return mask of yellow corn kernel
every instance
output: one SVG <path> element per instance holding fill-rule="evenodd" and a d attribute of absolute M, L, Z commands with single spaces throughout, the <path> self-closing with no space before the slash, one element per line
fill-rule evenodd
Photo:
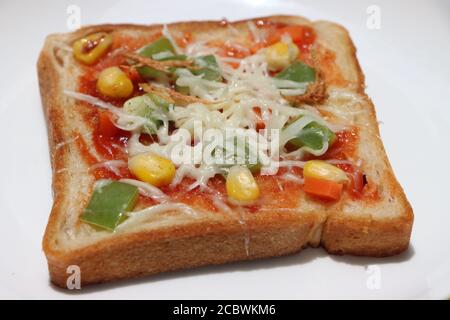
<path fill-rule="evenodd" d="M 339 168 L 325 161 L 321 160 L 311 160 L 306 162 L 303 169 L 303 173 L 304 177 L 308 177 L 327 180 L 332 181 L 339 183 L 344 183 L 348 181 L 348 178 L 345 172 Z"/>
<path fill-rule="evenodd" d="M 99 75 L 97 82 L 97 89 L 104 95 L 109 97 L 120 98 L 124 98 L 128 97 L 132 94 L 133 90 L 133 84 L 126 74 L 120 68 L 116 67 L 110 67 L 103 70 Z"/>
<path fill-rule="evenodd" d="M 241 204 L 245 205 L 250 204 L 255 201 L 259 197 L 260 193 L 260 189 L 253 176 L 251 172 L 247 167 L 237 165 L 230 168 L 226 181 L 226 188 L 229 199 L 232 203 Z"/>
<path fill-rule="evenodd" d="M 290 65 L 297 58 L 299 51 L 298 47 L 295 44 L 291 43 L 278 42 L 266 48 L 265 54 L 269 69 L 275 71 L 283 69 Z"/>
<path fill-rule="evenodd" d="M 172 161 L 163 157 L 150 153 L 146 153 L 144 154 L 140 154 L 129 159 L 128 164 L 129 170 L 140 180 L 151 184 L 157 187 L 164 186 L 170 184 L 173 179 L 175 175 L 176 169 Z"/>
<path fill-rule="evenodd" d="M 100 32 L 89 35 L 74 42 L 72 48 L 75 59 L 85 64 L 89 65 L 93 64 L 99 60 L 103 56 L 104 56 L 111 46 L 113 42 L 112 35 L 108 34 L 104 32 Z"/>

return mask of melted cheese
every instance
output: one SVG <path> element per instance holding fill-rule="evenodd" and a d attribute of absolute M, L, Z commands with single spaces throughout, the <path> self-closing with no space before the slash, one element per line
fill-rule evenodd
<path fill-rule="evenodd" d="M 304 179 L 296 175 L 289 172 L 287 172 L 281 176 L 282 179 L 288 181 L 294 182 L 295 183 L 302 184 L 304 183 Z"/>
<path fill-rule="evenodd" d="M 138 180 L 130 179 L 122 179 L 119 181 L 138 187 L 140 193 L 155 200 L 159 202 L 166 202 L 169 200 L 167 196 L 158 188 L 154 186 L 144 182 Z"/>
<path fill-rule="evenodd" d="M 244 145 L 250 154 L 266 167 L 273 161 L 276 165 L 262 170 L 262 174 L 273 174 L 276 170 L 277 165 L 284 165 L 283 160 L 279 161 L 278 157 L 289 160 L 300 157 L 307 151 L 316 155 L 321 155 L 327 150 L 328 144 L 324 141 L 322 150 L 300 149 L 290 153 L 285 152 L 284 144 L 294 137 L 305 126 L 314 121 L 332 127 L 316 112 L 302 108 L 292 107 L 281 94 L 298 93 L 306 91 L 305 84 L 282 80 L 275 80 L 269 76 L 264 53 L 261 51 L 256 54 L 242 59 L 238 68 L 234 69 L 225 62 L 223 58 L 216 56 L 217 60 L 226 83 L 210 81 L 195 75 L 186 69 L 177 69 L 177 85 L 189 87 L 191 94 L 205 100 L 211 101 L 211 103 L 193 103 L 186 106 L 171 106 L 167 115 L 160 117 L 164 124 L 157 130 L 158 141 L 144 146 L 139 140 L 140 128 L 149 121 L 144 118 L 128 114 L 121 109 L 94 97 L 79 93 L 64 91 L 67 95 L 113 112 L 117 117 L 117 126 L 122 129 L 133 132 L 126 148 L 130 156 L 145 152 L 152 152 L 170 159 L 177 165 L 177 173 L 171 185 L 179 184 L 186 176 L 195 180 L 191 188 L 199 187 L 205 189 L 209 180 L 222 171 L 219 164 L 203 162 L 203 148 L 208 145 L 204 139 L 202 132 L 213 128 L 225 137 L 225 145 L 233 146 L 235 136 L 228 137 L 227 133 L 233 130 L 243 130 L 247 142 L 237 143 L 237 153 L 243 154 Z M 279 141 L 273 141 L 271 134 L 263 134 L 255 130 L 259 121 L 263 121 L 267 131 L 276 130 L 280 133 L 278 150 L 272 154 L 268 147 Z M 204 48 L 201 43 L 187 48 L 188 53 L 200 53 Z M 173 121 L 178 130 L 169 135 L 168 122 Z M 302 116 L 302 118 L 284 130 L 289 119 Z M 164 35 L 174 42 L 166 26 L 163 31 Z M 261 118 L 255 112 L 255 107 L 259 107 Z M 192 146 L 190 133 L 197 144 Z M 182 156 L 178 151 L 181 145 Z M 237 135 L 238 141 L 241 136 Z"/>
<path fill-rule="evenodd" d="M 127 213 L 127 214 L 130 217 L 116 228 L 116 232 L 126 231 L 130 229 L 130 228 L 142 226 L 144 224 L 155 215 L 160 214 L 166 213 L 172 211 L 182 212 L 191 215 L 195 217 L 197 215 L 196 211 L 189 206 L 182 203 L 164 203 L 156 205 L 141 210 Z"/>
<path fill-rule="evenodd" d="M 134 131 L 139 129 L 145 124 L 149 123 L 148 119 L 126 113 L 122 108 L 119 108 L 98 98 L 89 95 L 71 91 L 67 90 L 63 90 L 64 94 L 75 99 L 89 103 L 93 105 L 107 110 L 111 112 L 117 116 L 117 120 L 115 124 L 120 129 L 128 131 Z"/>
<path fill-rule="evenodd" d="M 127 163 L 125 161 L 121 160 L 110 160 L 108 161 L 100 162 L 89 167 L 89 170 L 95 170 L 95 169 L 104 167 L 108 169 L 118 176 L 120 176 L 120 168 L 123 167 L 127 167 Z"/>

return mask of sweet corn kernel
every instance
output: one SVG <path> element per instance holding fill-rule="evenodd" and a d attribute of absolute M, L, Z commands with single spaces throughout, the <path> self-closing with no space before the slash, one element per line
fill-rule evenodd
<path fill-rule="evenodd" d="M 172 161 L 168 159 L 162 157 L 151 153 L 147 153 L 143 154 L 140 154 L 129 159 L 128 164 L 129 170 L 140 180 L 151 184 L 157 187 L 164 186 L 170 184 L 174 177 L 176 169 Z"/>
<path fill-rule="evenodd" d="M 255 201 L 259 197 L 260 193 L 260 189 L 253 176 L 251 172 L 247 167 L 237 165 L 230 168 L 226 181 L 226 188 L 229 199 L 232 202 L 239 204 L 250 204 Z"/>
<path fill-rule="evenodd" d="M 266 60 L 268 64 L 269 69 L 275 71 L 280 70 L 285 68 L 293 62 L 297 58 L 299 51 L 297 45 L 290 43 L 278 42 L 273 45 L 268 47 L 265 52 Z"/>
<path fill-rule="evenodd" d="M 109 97 L 118 98 L 124 98 L 128 97 L 132 94 L 133 90 L 133 84 L 126 74 L 120 68 L 116 67 L 110 67 L 103 70 L 99 75 L 97 82 L 97 89 L 104 95 Z"/>
<path fill-rule="evenodd" d="M 99 60 L 108 51 L 111 46 L 113 42 L 112 35 L 102 32 L 89 35 L 74 42 L 72 48 L 75 59 L 85 64 L 89 65 L 93 64 Z"/>
<path fill-rule="evenodd" d="M 318 179 L 322 179 L 332 181 L 339 183 L 343 183 L 348 181 L 348 178 L 345 172 L 339 168 L 325 161 L 319 160 L 311 160 L 306 162 L 303 169 L 303 173 L 304 177 L 309 177 Z"/>

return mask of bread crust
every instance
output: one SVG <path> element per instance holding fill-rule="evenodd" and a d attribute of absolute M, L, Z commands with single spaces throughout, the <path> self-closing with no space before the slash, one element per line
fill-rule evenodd
<path fill-rule="evenodd" d="M 68 209 L 67 200 L 74 195 L 69 192 L 70 176 L 55 173 L 68 166 L 72 151 L 68 145 L 58 145 L 67 139 L 66 120 L 61 114 L 63 101 L 62 93 L 60 63 L 51 42 L 62 35 L 53 35 L 48 37 L 38 61 L 38 74 L 43 107 L 47 125 L 53 172 L 54 202 L 43 241 L 43 248 L 47 258 L 51 281 L 58 286 L 65 288 L 68 275 L 66 271 L 69 265 L 79 265 L 82 285 L 97 283 L 120 279 L 144 276 L 161 272 L 207 265 L 291 254 L 305 247 L 322 245 L 328 252 L 335 254 L 348 254 L 381 257 L 400 253 L 408 247 L 413 221 L 412 210 L 392 171 L 380 139 L 375 141 L 387 168 L 387 182 L 401 205 L 401 212 L 391 219 L 368 216 L 349 215 L 339 211 L 329 212 L 260 212 L 245 217 L 245 228 L 239 221 L 230 218 L 217 221 L 202 220 L 181 226 L 166 227 L 148 231 L 141 231 L 108 238 L 78 249 L 63 250 L 56 245 L 57 235 Z M 308 24 L 318 28 L 330 28 L 341 36 L 348 65 L 343 72 L 355 90 L 366 97 L 372 120 L 376 125 L 376 117 L 373 104 L 364 94 L 364 77 L 356 57 L 356 50 L 347 32 L 343 27 L 326 22 L 317 22 L 313 24 L 304 18 L 288 16 L 270 16 L 267 20 Z M 144 26 L 123 24 L 90 26 L 64 36 L 68 42 L 90 33 L 100 31 L 109 31 L 124 28 L 137 31 L 159 30 L 161 25 Z M 194 32 L 217 28 L 217 21 L 175 23 L 169 26 L 173 28 L 188 29 Z M 248 20 L 233 23 L 242 25 Z M 374 125 L 378 134 L 378 127 Z"/>

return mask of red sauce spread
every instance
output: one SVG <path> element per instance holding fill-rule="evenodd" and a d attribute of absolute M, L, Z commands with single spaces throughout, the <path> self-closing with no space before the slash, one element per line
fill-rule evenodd
<path fill-rule="evenodd" d="M 340 87 L 345 87 L 349 85 L 349 81 L 345 79 L 340 69 L 336 63 L 336 57 L 335 53 L 322 47 L 318 46 L 317 51 L 317 63 L 320 67 L 321 71 L 323 72 L 326 83 L 330 85 L 334 85 Z"/>
<path fill-rule="evenodd" d="M 102 166 L 102 162 L 107 160 L 99 161 L 91 152 L 86 142 L 79 133 L 77 134 L 75 140 L 74 140 L 81 154 L 86 162 L 89 166 L 89 172 L 93 174 L 96 180 L 103 179 L 111 179 L 116 180 L 122 178 L 126 178 L 131 177 L 131 175 L 126 167 L 117 168 L 118 174 L 113 171 L 106 166 Z M 95 141 L 93 145 L 96 145 Z M 119 160 L 118 158 L 113 160 Z M 95 138 L 95 132 L 94 135 Z"/>
<path fill-rule="evenodd" d="M 280 168 L 279 172 L 275 175 L 271 176 L 265 176 L 257 175 L 255 178 L 262 192 L 260 197 L 255 204 L 245 207 L 250 212 L 256 212 L 261 209 L 270 210 L 275 210 L 280 208 L 280 203 L 286 209 L 298 207 L 300 200 L 300 196 L 302 192 L 299 184 L 295 182 L 285 180 L 281 177 L 288 171 L 284 168 Z M 194 189 L 190 191 L 186 191 L 191 184 L 194 183 L 194 180 L 186 178 L 174 188 L 168 187 L 162 187 L 161 190 L 165 193 L 173 200 L 184 203 L 194 208 L 205 209 L 209 211 L 216 212 L 219 210 L 212 199 L 216 198 L 223 201 L 226 201 L 225 179 L 218 175 L 208 181 L 208 185 L 209 191 L 202 191 L 198 188 Z M 291 173 L 301 177 L 302 170 L 298 168 L 293 168 Z M 228 206 L 233 207 L 232 204 L 227 203 Z"/>
<path fill-rule="evenodd" d="M 351 159 L 355 153 L 358 140 L 358 128 L 352 128 L 351 130 L 341 131 L 336 133 L 336 137 L 334 142 L 332 146 L 328 149 L 324 156 L 320 157 L 323 159 L 338 159 L 340 160 Z"/>
<path fill-rule="evenodd" d="M 336 139 L 333 144 L 325 154 L 318 158 L 325 160 L 329 159 L 344 160 L 353 159 L 355 154 L 359 139 L 358 134 L 358 128 L 352 128 L 351 130 L 336 132 Z M 377 200 L 379 196 L 375 186 L 371 185 L 367 186 L 368 182 L 366 177 L 360 169 L 354 165 L 349 163 L 338 163 L 335 165 L 348 174 L 350 182 L 347 188 L 351 195 L 355 199 L 361 199 L 361 198 Z"/>
<path fill-rule="evenodd" d="M 95 107 L 91 112 L 86 112 L 86 119 L 93 127 L 93 142 L 96 152 L 101 159 L 91 153 L 85 140 L 79 134 L 76 140 L 77 145 L 85 160 L 91 167 L 91 171 L 96 179 L 106 178 L 110 179 L 133 178 L 126 165 L 128 156 L 126 151 L 126 147 L 130 134 L 113 126 L 112 114 Z M 138 90 L 138 83 L 142 80 L 137 73 L 128 68 L 125 58 L 119 52 L 126 52 L 133 51 L 159 38 L 161 33 L 145 38 L 132 38 L 117 33 L 113 33 L 114 42 L 109 53 L 93 66 L 85 67 L 85 72 L 79 79 L 78 91 L 99 98 L 121 108 L 126 99 L 117 99 L 106 97 L 99 93 L 96 87 L 96 83 L 99 72 L 105 68 L 112 66 L 119 66 L 123 71 L 127 72 L 135 87 L 133 95 L 143 94 Z M 219 40 L 210 41 L 207 45 L 220 48 L 220 54 L 227 57 L 243 58 L 254 53 L 254 50 L 258 50 L 279 40 L 283 32 L 288 32 L 301 51 L 300 59 L 310 63 L 311 49 L 316 37 L 314 30 L 307 26 L 288 26 L 284 24 L 260 20 L 255 23 L 257 28 L 265 30 L 268 35 L 262 42 L 250 47 L 239 44 L 233 44 Z M 286 172 L 287 168 L 280 168 L 278 174 L 271 176 L 256 175 L 256 179 L 261 191 L 261 196 L 257 203 L 246 208 L 251 212 L 255 212 L 261 209 L 297 208 L 301 197 L 302 188 L 299 183 L 287 180 L 282 177 Z M 216 176 L 208 182 L 208 186 L 212 192 L 210 196 L 205 196 L 205 192 L 198 189 L 186 191 L 193 180 L 186 178 L 176 187 L 164 187 L 160 189 L 171 198 L 198 208 L 214 211 L 218 210 L 213 201 L 214 197 L 226 199 L 225 182 L 223 177 Z M 358 140 L 358 130 L 354 130 L 338 132 L 334 144 L 321 159 L 349 159 L 354 155 Z M 349 188 L 352 194 L 359 196 L 364 185 L 364 177 L 360 174 Z M 125 166 L 112 170 L 99 164 L 111 160 L 124 160 Z M 192 41 L 192 36 L 189 32 L 185 32 L 175 40 L 179 46 L 184 47 Z M 144 206 L 155 204 L 154 200 L 141 195 L 139 203 Z M 339 165 L 345 171 L 356 176 L 355 168 L 351 166 Z M 302 178 L 302 170 L 298 168 L 292 168 L 290 173 Z M 326 56 L 324 61 L 331 65 L 332 57 Z M 151 138 L 143 136 L 143 140 L 150 142 Z M 226 27 L 227 21 L 220 24 Z"/>
<path fill-rule="evenodd" d="M 251 32 L 248 41 L 241 43 L 230 43 L 229 41 L 215 40 L 209 41 L 206 45 L 219 49 L 218 55 L 226 57 L 238 58 L 241 59 L 255 53 L 261 49 L 269 46 L 281 40 L 282 35 L 286 34 L 290 35 L 293 41 L 298 47 L 300 51 L 299 57 L 298 59 L 308 64 L 313 65 L 311 50 L 316 39 L 315 31 L 311 27 L 304 25 L 289 25 L 285 23 L 275 22 L 268 20 L 261 19 L 254 22 L 255 27 L 263 33 L 264 37 L 261 39 L 256 40 Z M 221 20 L 220 25 L 223 27 L 228 27 L 229 23 L 225 20 Z M 240 64 L 233 62 L 228 63 L 234 67 L 238 67 Z"/>

